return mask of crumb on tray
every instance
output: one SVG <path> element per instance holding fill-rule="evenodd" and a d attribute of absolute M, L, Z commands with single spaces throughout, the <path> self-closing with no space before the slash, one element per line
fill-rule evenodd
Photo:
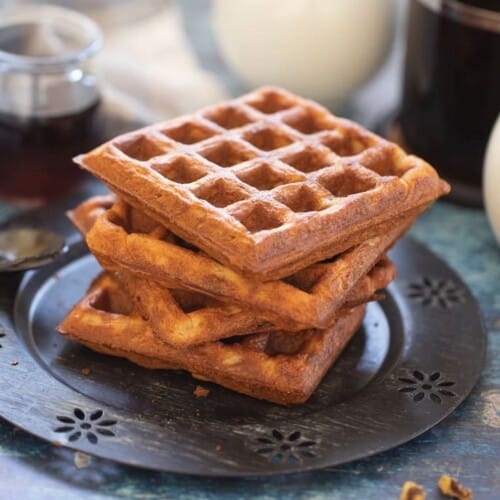
<path fill-rule="evenodd" d="M 400 500 L 425 500 L 426 496 L 425 492 L 422 486 L 415 483 L 411 481 L 406 481 L 403 486 L 400 495 Z"/>
<path fill-rule="evenodd" d="M 208 391 L 210 390 L 199 385 L 197 385 L 193 393 L 197 398 L 203 398 L 207 397 L 210 391 Z"/>
<path fill-rule="evenodd" d="M 472 490 L 463 486 L 454 478 L 450 476 L 446 475 L 442 475 L 439 480 L 438 485 L 439 489 L 443 495 L 454 498 L 460 500 L 472 500 Z"/>
<path fill-rule="evenodd" d="M 91 461 L 91 456 L 79 451 L 76 451 L 74 455 L 74 462 L 75 466 L 79 469 L 85 468 L 89 466 Z"/>

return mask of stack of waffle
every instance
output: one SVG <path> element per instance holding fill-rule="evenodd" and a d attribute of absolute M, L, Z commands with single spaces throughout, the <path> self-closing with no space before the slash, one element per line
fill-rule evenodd
<path fill-rule="evenodd" d="M 70 213 L 71 219 L 86 236 L 87 245 L 105 270 L 92 284 L 85 297 L 71 310 L 58 329 L 62 334 L 100 352 L 123 357 L 149 368 L 184 369 L 199 379 L 211 381 L 244 394 L 282 404 L 297 404 L 306 401 L 359 327 L 367 302 L 382 297 L 376 292 L 389 284 L 397 272 L 386 254 L 422 211 L 449 189 L 430 165 L 353 123 L 333 116 L 319 105 L 279 89 L 263 88 L 243 97 L 202 110 L 198 113 L 121 136 L 76 159 L 78 163 L 107 184 L 115 195 L 89 199 Z"/>

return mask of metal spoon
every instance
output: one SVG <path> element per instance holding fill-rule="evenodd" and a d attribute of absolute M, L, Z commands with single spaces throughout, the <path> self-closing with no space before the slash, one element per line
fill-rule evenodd
<path fill-rule="evenodd" d="M 9 229 L 0 231 L 0 272 L 14 271 L 18 271 L 36 268 L 48 264 L 68 249 L 65 239 L 59 235 L 50 231 L 25 228 Z"/>

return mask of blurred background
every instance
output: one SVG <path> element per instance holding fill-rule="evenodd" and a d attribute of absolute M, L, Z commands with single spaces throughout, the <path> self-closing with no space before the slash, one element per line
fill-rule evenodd
<path fill-rule="evenodd" d="M 95 60 L 95 69 L 107 98 L 119 100 L 149 121 L 167 118 L 172 115 L 191 111 L 229 95 L 237 95 L 258 85 L 277 84 L 319 101 L 338 112 L 358 115 L 362 108 L 359 119 L 371 127 L 382 114 L 394 108 L 398 99 L 402 44 L 394 44 L 395 37 L 402 40 L 407 1 L 379 0 L 326 1 L 322 0 L 287 0 L 271 9 L 267 0 L 55 0 L 50 2 L 27 0 L 0 0 L 0 5 L 8 9 L 25 5 L 56 5 L 78 10 L 96 21 L 104 31 L 104 47 Z"/>
<path fill-rule="evenodd" d="M 103 47 L 80 66 L 86 79 L 52 87 L 52 93 L 60 102 L 63 95 L 75 96 L 78 84 L 87 91 L 92 84 L 99 101 L 98 111 L 91 116 L 99 123 L 99 133 L 86 133 L 96 144 L 123 131 L 185 113 L 264 84 L 276 84 L 322 103 L 335 113 L 351 118 L 399 143 L 428 160 L 452 183 L 454 199 L 464 205 L 482 206 L 484 199 L 481 190 L 487 143 L 500 109 L 500 6 L 498 0 L 290 0 L 275 2 L 264 0 L 53 0 L 50 5 L 73 9 L 94 20 L 103 32 Z M 25 95 L 20 95 L 19 68 L 11 69 L 12 61 L 5 59 L 6 43 L 12 43 L 12 22 L 7 22 L 9 12 L 48 2 L 21 0 L 0 0 L 3 14 L 0 23 L 0 121 L 11 127 L 18 117 L 22 101 L 47 102 L 46 108 L 61 108 L 47 97 L 50 93 L 40 71 L 26 83 Z M 23 32 L 24 44 L 55 55 L 54 33 L 39 29 Z M 23 109 L 23 131 L 30 130 L 26 125 L 30 117 L 40 119 L 36 111 Z M 5 183 L 0 193 L 5 198 L 6 190 L 15 191 L 16 183 Z M 94 145 L 77 141 L 76 153 Z M 74 73 L 75 66 L 68 64 L 64 74 Z M 17 152 L 11 148 L 9 159 Z M 0 166 L 7 161 L 0 156 Z"/>

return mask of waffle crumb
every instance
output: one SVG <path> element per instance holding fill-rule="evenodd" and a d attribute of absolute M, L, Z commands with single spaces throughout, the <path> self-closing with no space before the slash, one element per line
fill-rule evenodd
<path fill-rule="evenodd" d="M 210 391 L 207 389 L 199 385 L 197 385 L 193 393 L 197 398 L 203 398 L 207 397 Z"/>
<path fill-rule="evenodd" d="M 91 372 L 90 368 L 86 367 L 81 370 L 82 375 L 87 376 L 91 373 Z"/>
<path fill-rule="evenodd" d="M 473 500 L 472 489 L 466 488 L 462 485 L 454 478 L 450 476 L 446 475 L 442 475 L 439 480 L 438 485 L 439 489 L 443 495 L 454 498 L 460 500 Z"/>
<path fill-rule="evenodd" d="M 415 483 L 411 481 L 406 481 L 403 486 L 400 495 L 399 500 L 425 500 L 426 496 L 425 492 L 422 486 Z"/>
<path fill-rule="evenodd" d="M 91 460 L 91 456 L 88 455 L 82 452 L 77 451 L 74 455 L 74 462 L 75 466 L 79 469 L 86 468 L 90 465 Z"/>

